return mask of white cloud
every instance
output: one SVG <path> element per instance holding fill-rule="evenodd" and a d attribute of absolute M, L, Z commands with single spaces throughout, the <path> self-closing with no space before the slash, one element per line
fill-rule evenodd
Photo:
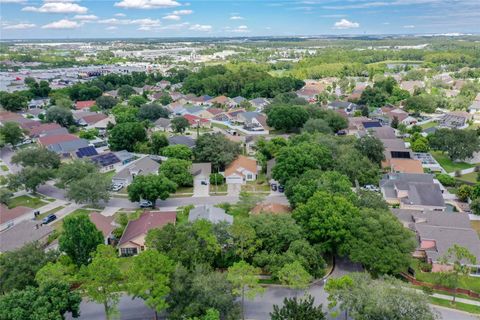
<path fill-rule="evenodd" d="M 189 15 L 193 13 L 193 10 L 176 10 L 171 13 L 174 15 Z"/>
<path fill-rule="evenodd" d="M 132 20 L 131 19 L 130 24 L 139 25 L 142 27 L 148 26 L 151 27 L 157 27 L 161 25 L 160 20 L 156 19 L 146 18 L 144 19 L 140 19 Z"/>
<path fill-rule="evenodd" d="M 415 25 L 404 25 L 403 28 L 407 29 L 411 29 L 415 28 Z"/>
<path fill-rule="evenodd" d="M 342 19 L 339 21 L 335 22 L 334 27 L 336 29 L 346 29 L 357 28 L 361 25 L 360 24 L 356 22 L 352 22 L 346 19 Z"/>
<path fill-rule="evenodd" d="M 48 3 L 54 2 L 57 3 L 61 2 L 68 3 L 74 2 L 78 2 L 81 0 L 43 0 L 43 2 Z"/>
<path fill-rule="evenodd" d="M 119 17 L 125 17 L 127 16 L 123 13 L 117 13 L 115 14 L 114 15 L 114 16 Z"/>
<path fill-rule="evenodd" d="M 115 26 L 109 26 L 105 29 L 111 31 L 112 30 L 116 30 L 119 28 Z"/>
<path fill-rule="evenodd" d="M 179 6 L 180 6 L 180 3 L 174 0 L 123 0 L 115 3 L 114 6 L 123 8 L 142 9 L 148 9 L 169 8 Z"/>
<path fill-rule="evenodd" d="M 197 31 L 208 32 L 212 30 L 212 26 L 210 25 L 205 25 L 195 24 L 189 27 L 190 30 Z"/>
<path fill-rule="evenodd" d="M 6 3 L 21 4 L 26 2 L 26 0 L 0 0 L 0 3 Z"/>
<path fill-rule="evenodd" d="M 250 32 L 250 31 L 246 25 L 241 25 L 236 28 L 231 30 L 232 32 L 239 33 L 245 33 Z"/>
<path fill-rule="evenodd" d="M 72 18 L 76 20 L 87 21 L 91 21 L 96 20 L 99 18 L 95 15 L 76 15 Z"/>
<path fill-rule="evenodd" d="M 81 27 L 84 24 L 74 21 L 70 21 L 66 19 L 61 19 L 63 20 L 56 21 L 45 25 L 40 28 L 45 29 L 73 29 Z"/>
<path fill-rule="evenodd" d="M 84 14 L 89 10 L 86 8 L 74 3 L 54 2 L 49 3 L 44 3 L 41 7 L 37 7 L 29 6 L 22 8 L 22 11 L 36 12 L 43 13 L 69 13 Z"/>
<path fill-rule="evenodd" d="M 187 22 L 183 22 L 185 23 L 172 24 L 160 27 L 159 29 L 162 30 L 180 30 L 185 28 L 190 24 Z"/>
<path fill-rule="evenodd" d="M 106 19 L 98 21 L 98 23 L 102 24 L 115 25 L 137 25 L 140 27 L 139 30 L 149 30 L 153 27 L 159 27 L 161 24 L 159 19 L 154 19 L 148 18 L 131 20 L 129 19 L 123 19 L 109 18 L 111 19 Z"/>
<path fill-rule="evenodd" d="M 240 16 L 232 16 L 231 15 L 230 20 L 243 20 L 244 18 Z"/>
<path fill-rule="evenodd" d="M 7 25 L 3 28 L 6 29 L 18 30 L 29 29 L 37 26 L 35 24 L 27 23 L 18 23 L 20 24 Z"/>
<path fill-rule="evenodd" d="M 181 17 L 177 15 L 171 14 L 170 15 L 164 16 L 163 19 L 168 20 L 177 20 L 177 21 L 181 19 Z"/>

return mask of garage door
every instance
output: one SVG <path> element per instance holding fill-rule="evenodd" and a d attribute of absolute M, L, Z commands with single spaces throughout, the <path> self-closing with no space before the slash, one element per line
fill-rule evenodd
<path fill-rule="evenodd" d="M 226 180 L 227 184 L 242 184 L 243 182 L 243 178 L 239 176 L 235 176 L 231 177 L 227 177 Z"/>

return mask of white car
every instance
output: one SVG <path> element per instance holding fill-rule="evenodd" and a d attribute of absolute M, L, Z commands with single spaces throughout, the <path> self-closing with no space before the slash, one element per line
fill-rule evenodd
<path fill-rule="evenodd" d="M 113 186 L 112 184 L 111 190 L 115 192 L 116 192 L 120 191 L 123 187 L 125 185 L 121 184 L 114 184 Z"/>
<path fill-rule="evenodd" d="M 366 191 L 379 192 L 380 190 L 379 188 L 373 185 L 365 185 L 362 189 Z"/>

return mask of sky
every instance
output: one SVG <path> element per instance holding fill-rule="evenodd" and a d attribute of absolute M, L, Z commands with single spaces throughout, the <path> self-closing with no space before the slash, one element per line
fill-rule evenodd
<path fill-rule="evenodd" d="M 0 39 L 94 38 L 167 37 L 207 37 L 270 36 L 391 34 L 480 33 L 480 0 L 306 0 L 302 1 L 282 0 L 191 0 L 187 1 L 179 0 L 0 0 Z"/>

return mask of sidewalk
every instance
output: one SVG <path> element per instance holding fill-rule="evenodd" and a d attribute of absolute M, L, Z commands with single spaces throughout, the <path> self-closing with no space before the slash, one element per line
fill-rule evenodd
<path fill-rule="evenodd" d="M 456 302 L 460 302 L 465 304 L 474 305 L 480 307 L 480 301 L 462 298 L 457 297 L 455 300 Z M 452 301 L 454 296 L 441 294 L 435 293 L 434 293 L 430 296 L 441 299 L 446 300 Z"/>

